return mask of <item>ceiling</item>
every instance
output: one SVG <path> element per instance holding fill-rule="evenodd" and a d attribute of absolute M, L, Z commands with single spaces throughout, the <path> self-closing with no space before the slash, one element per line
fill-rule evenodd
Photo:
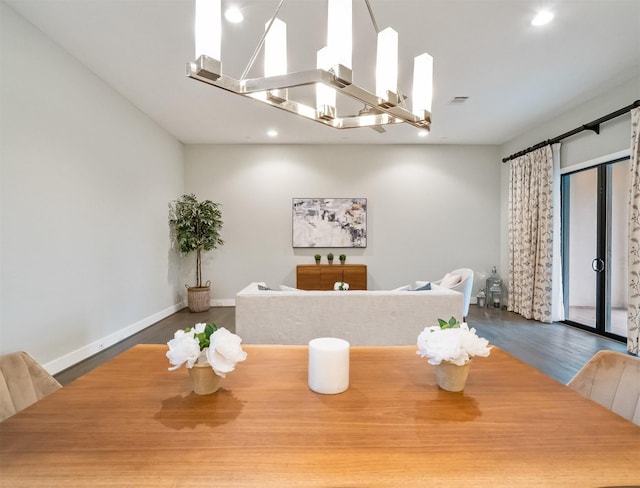
<path fill-rule="evenodd" d="M 640 75 L 640 0 L 369 0 L 380 30 L 391 25 L 399 34 L 400 86 L 405 94 L 411 94 L 412 58 L 426 51 L 434 57 L 434 95 L 431 134 L 419 139 L 417 129 L 406 124 L 388 126 L 383 134 L 368 128 L 337 130 L 190 79 L 185 76 L 185 63 L 193 60 L 194 0 L 3 0 L 184 144 L 230 143 L 347 144 L 503 144 L 532 127 Z M 315 52 L 326 44 L 326 0 L 286 0 L 279 15 L 288 26 L 289 72 L 315 68 Z M 239 78 L 257 45 L 265 25 L 278 5 L 278 0 L 223 0 L 223 7 L 232 3 L 239 6 L 245 17 L 244 23 L 223 25 L 222 65 L 224 74 Z M 354 33 L 353 64 L 354 82 L 374 92 L 375 33 L 364 0 L 353 0 Z M 536 11 L 543 6 L 553 11 L 555 19 L 543 28 L 529 25 Z M 248 77 L 262 77 L 260 55 Z M 276 139 L 266 136 L 268 128 L 280 132 Z M 469 97 L 465 103 L 452 103 L 453 97 Z"/>

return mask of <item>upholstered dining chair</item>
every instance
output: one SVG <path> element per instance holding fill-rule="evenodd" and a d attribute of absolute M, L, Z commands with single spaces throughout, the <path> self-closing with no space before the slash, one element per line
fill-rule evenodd
<path fill-rule="evenodd" d="M 62 387 L 59 383 L 26 352 L 16 352 L 0 356 L 0 422 Z"/>
<path fill-rule="evenodd" d="M 466 268 L 459 268 L 461 269 L 456 269 L 447 273 L 443 279 L 432 282 L 433 284 L 446 287 L 452 290 L 463 293 L 464 298 L 463 301 L 463 321 L 466 321 L 468 314 L 474 277 L 474 273 L 472 269 Z M 451 285 L 447 282 L 452 276 L 455 284 Z M 459 276 L 459 280 L 455 278 Z"/>
<path fill-rule="evenodd" d="M 609 350 L 602 350 L 597 352 L 577 374 L 571 379 L 567 385 L 584 396 L 594 401 L 640 426 L 640 357 Z"/>

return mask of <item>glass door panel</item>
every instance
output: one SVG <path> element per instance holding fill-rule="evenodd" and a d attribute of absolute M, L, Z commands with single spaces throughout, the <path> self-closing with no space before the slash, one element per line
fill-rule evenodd
<path fill-rule="evenodd" d="M 608 321 L 607 319 L 605 331 L 627 338 L 627 315 L 628 293 L 627 289 L 628 275 L 628 217 L 629 177 L 630 161 L 626 160 L 610 165 L 610 217 L 611 224 L 610 231 L 610 305 L 607 309 Z"/>
<path fill-rule="evenodd" d="M 563 283 L 566 323 L 619 339 L 627 337 L 628 228 L 629 168 L 630 163 L 627 159 L 605 163 L 595 167 L 563 175 L 562 180 L 562 213 Z"/>
<path fill-rule="evenodd" d="M 568 204 L 568 225 L 565 229 L 565 243 L 568 253 L 564 260 L 565 264 L 568 268 L 568 280 L 565 278 L 565 291 L 568 291 L 568 300 L 564 300 L 569 309 L 565 315 L 567 320 L 590 327 L 595 328 L 597 323 L 596 306 L 597 275 L 593 269 L 593 260 L 597 253 L 597 213 L 598 177 L 597 168 L 574 173 L 567 176 L 568 180 L 564 182 L 564 202 Z"/>

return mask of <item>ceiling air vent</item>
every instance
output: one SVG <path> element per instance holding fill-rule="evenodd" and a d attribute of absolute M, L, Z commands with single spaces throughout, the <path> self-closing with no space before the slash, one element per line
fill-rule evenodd
<path fill-rule="evenodd" d="M 460 104 L 465 103 L 468 99 L 470 97 L 466 96 L 456 96 L 452 98 L 449 103 L 452 104 Z"/>

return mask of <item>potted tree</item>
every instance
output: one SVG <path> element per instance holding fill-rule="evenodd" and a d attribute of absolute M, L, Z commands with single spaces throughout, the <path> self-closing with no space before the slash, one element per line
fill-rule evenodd
<path fill-rule="evenodd" d="M 341 254 L 340 253 L 339 258 L 340 263 L 344 265 L 346 260 L 346 256 L 345 254 Z"/>
<path fill-rule="evenodd" d="M 333 261 L 334 257 L 333 253 L 328 253 L 327 255 L 327 259 L 329 264 L 333 264 Z"/>
<path fill-rule="evenodd" d="M 202 252 L 213 250 L 224 243 L 220 237 L 220 233 L 223 223 L 221 216 L 220 204 L 207 200 L 199 202 L 194 194 L 188 194 L 169 204 L 170 209 L 169 222 L 174 234 L 175 240 L 181 253 L 186 255 L 191 252 L 196 251 L 196 285 L 192 286 L 185 285 L 188 291 L 188 307 L 193 312 L 207 311 L 210 307 L 210 280 L 203 284 L 202 277 Z"/>
<path fill-rule="evenodd" d="M 319 254 L 315 254 L 314 256 L 315 262 L 317 265 L 320 264 L 321 259 L 321 255 Z"/>

